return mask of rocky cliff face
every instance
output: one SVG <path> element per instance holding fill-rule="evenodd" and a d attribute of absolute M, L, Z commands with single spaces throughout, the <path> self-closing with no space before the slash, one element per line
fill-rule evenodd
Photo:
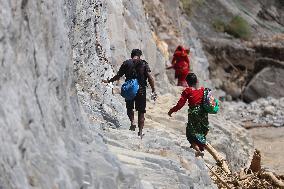
<path fill-rule="evenodd" d="M 79 103 L 74 81 L 78 79 L 73 73 L 73 67 L 71 42 L 68 37 L 69 28 L 69 10 L 65 1 L 24 1 L 1 1 L 0 40 L 1 79 L 0 90 L 0 126 L 1 130 L 0 165 L 0 188 L 67 188 L 86 188 L 89 184 L 96 188 L 116 188 L 139 187 L 139 182 L 133 174 L 126 169 L 122 168 L 115 156 L 110 153 L 102 141 L 101 137 L 90 129 L 85 113 L 81 109 Z M 69 5 L 75 8 L 81 5 L 79 1 L 75 3 L 70 1 Z M 91 10 L 99 5 L 99 1 L 92 1 Z M 95 58 L 99 55 L 95 52 Z"/>
<path fill-rule="evenodd" d="M 270 88 L 264 92 L 258 89 L 254 95 L 247 95 L 257 87 L 252 86 L 258 83 L 254 82 L 262 73 L 257 74 L 262 68 L 267 67 L 272 71 L 275 66 L 279 71 L 279 73 L 284 71 L 278 66 L 274 62 L 282 61 L 283 53 L 283 33 L 284 29 L 283 20 L 283 11 L 284 9 L 283 2 L 276 0 L 271 1 L 261 0 L 253 0 L 249 2 L 241 0 L 230 0 L 204 1 L 192 0 L 191 3 L 191 12 L 186 11 L 188 18 L 192 23 L 194 27 L 197 31 L 204 45 L 206 54 L 209 61 L 210 77 L 215 87 L 220 88 L 225 91 L 228 95 L 234 99 L 244 99 L 247 103 L 262 97 L 272 96 L 278 98 L 283 97 L 283 92 L 269 94 L 272 90 Z M 227 26 L 223 23 L 228 23 L 236 16 L 241 17 L 248 25 L 250 29 L 248 29 L 251 33 L 246 42 L 235 38 L 226 28 Z M 279 88 L 283 87 L 274 78 L 267 76 L 275 73 L 269 70 L 269 74 L 262 76 L 265 81 L 274 81 L 273 88 Z M 246 28 L 239 23 L 236 28 L 242 31 Z"/>
<path fill-rule="evenodd" d="M 144 5 L 150 2 L 134 1 L 66 0 L 39 1 L 33 0 L 11 1 L 1 0 L 0 25 L 0 105 L 0 133 L 2 145 L 0 147 L 0 188 L 89 188 L 144 188 L 167 187 L 188 188 L 192 186 L 199 188 L 216 188 L 209 178 L 208 173 L 203 161 L 197 161 L 188 146 L 183 131 L 176 132 L 176 127 L 164 132 L 166 123 L 181 125 L 187 121 L 184 112 L 174 120 L 170 122 L 165 121 L 166 111 L 178 94 L 170 85 L 164 68 L 168 60 L 165 35 L 154 29 L 149 17 L 144 10 Z M 123 99 L 115 94 L 114 85 L 103 85 L 100 80 L 113 76 L 124 59 L 128 58 L 131 48 L 142 48 L 145 58 L 149 63 L 157 82 L 157 86 L 161 95 L 160 113 L 147 118 L 149 133 L 141 145 L 135 133 L 127 131 L 129 124 L 126 118 Z M 247 160 L 251 144 L 243 130 L 216 116 L 212 121 L 213 127 L 210 139 L 231 162 L 231 167 L 236 169 Z M 195 30 L 189 26 L 184 28 L 182 36 L 184 43 L 195 48 L 193 60 L 199 61 L 200 65 L 193 63 L 195 70 L 203 80 L 208 80 L 208 63 Z M 166 156 L 158 150 L 174 146 L 173 156 Z M 159 5 L 163 5 L 166 11 L 176 2 L 168 1 L 161 2 L 155 1 Z M 229 143 L 233 146 L 230 151 L 224 147 Z M 171 92 L 170 98 L 163 96 L 166 92 Z M 174 172 L 176 176 L 164 183 Z M 145 172 L 152 172 L 156 173 L 149 176 Z M 175 12 L 169 12 L 169 19 Z M 238 150 L 238 155 L 231 150 Z M 188 37 L 187 32 L 193 34 Z M 219 134 L 224 137 L 218 139 Z M 138 162 L 139 166 L 132 166 Z"/>
<path fill-rule="evenodd" d="M 93 11 L 93 6 L 87 2 L 83 2 L 77 7 L 74 24 L 70 34 L 73 38 L 73 56 L 75 67 L 75 73 L 78 78 L 76 85 L 77 91 L 84 110 L 88 115 L 92 130 L 100 133 L 105 143 L 107 143 L 111 151 L 119 157 L 123 164 L 135 171 L 141 180 L 141 188 L 147 188 L 164 187 L 168 188 L 174 186 L 188 188 L 192 186 L 207 188 L 214 188 L 215 186 L 211 182 L 204 165 L 194 166 L 189 170 L 195 174 L 191 175 L 182 167 L 179 160 L 164 158 L 158 155 L 154 156 L 150 153 L 146 152 L 136 145 L 140 140 L 135 133 L 128 131 L 129 125 L 124 106 L 123 99 L 117 94 L 112 94 L 115 90 L 115 86 L 111 85 L 102 85 L 101 79 L 110 77 L 116 72 L 123 61 L 129 57 L 129 52 L 134 48 L 139 48 L 143 49 L 144 57 L 149 63 L 157 82 L 160 94 L 172 90 L 169 86 L 165 72 L 165 58 L 159 50 L 145 17 L 145 13 L 141 1 L 136 1 L 134 4 L 127 1 L 118 2 L 112 1 L 108 2 L 104 2 Z M 162 147 L 157 141 L 164 140 L 161 133 L 156 136 L 151 134 L 144 139 L 156 137 L 156 141 L 145 142 L 156 146 L 155 148 L 151 146 L 150 150 Z M 170 174 L 175 174 L 176 178 L 165 182 Z M 134 162 L 139 162 L 140 168 L 133 167 Z M 189 158 L 194 158 L 192 153 Z M 143 176 L 148 172 L 147 177 Z M 155 133 L 156 129 L 151 132 Z M 160 171 L 156 172 L 159 167 Z M 131 188 L 135 188 L 134 184 Z"/>
<path fill-rule="evenodd" d="M 200 40 L 199 35 L 197 31 L 190 21 L 182 12 L 180 5 L 180 1 L 176 0 L 157 0 L 153 1 L 147 0 L 143 0 L 148 22 L 152 29 L 155 34 L 163 45 L 159 45 L 160 49 L 164 50 L 168 53 L 164 53 L 168 61 L 171 61 L 173 52 L 178 45 L 182 45 L 191 49 L 190 66 L 191 70 L 199 76 L 199 81 L 201 85 L 211 86 L 211 82 L 209 80 L 209 70 L 208 72 L 209 63 L 205 55 L 202 44 Z M 169 71 L 168 70 L 167 74 L 173 84 L 176 84 L 173 81 L 173 72 Z"/>
<path fill-rule="evenodd" d="M 213 26 L 214 21 L 219 20 L 228 21 L 234 16 L 238 15 L 244 18 L 252 28 L 254 37 L 270 37 L 271 35 L 283 32 L 283 2 L 280 0 L 274 0 L 270 1 L 264 0 L 253 0 L 249 2 L 242 0 L 227 0 L 207 1 L 203 1 L 193 0 L 195 5 L 191 12 L 190 16 L 194 26 L 202 37 L 225 37 L 229 35 L 222 33 L 216 31 Z M 271 19 L 268 18 L 270 14 Z"/>

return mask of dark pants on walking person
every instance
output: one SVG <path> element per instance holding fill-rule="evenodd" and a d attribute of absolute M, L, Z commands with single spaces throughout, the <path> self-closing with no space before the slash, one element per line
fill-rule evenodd
<path fill-rule="evenodd" d="M 131 130 L 135 130 L 134 121 L 134 106 L 137 112 L 138 110 L 138 119 L 139 135 L 142 134 L 142 130 L 144 126 L 144 119 L 145 121 L 144 115 L 146 112 L 146 87 L 141 87 L 138 91 L 136 96 L 133 100 L 127 101 L 126 102 L 127 114 L 131 123 L 130 131 Z"/>

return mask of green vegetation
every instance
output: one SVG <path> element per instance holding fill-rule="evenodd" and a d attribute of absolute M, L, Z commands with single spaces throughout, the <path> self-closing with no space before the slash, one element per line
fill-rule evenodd
<path fill-rule="evenodd" d="M 251 34 L 251 29 L 248 23 L 245 19 L 240 16 L 234 16 L 229 23 L 225 23 L 225 22 L 219 19 L 214 20 L 212 24 L 213 27 L 216 31 L 221 32 L 226 32 L 231 35 L 237 38 L 245 39 L 249 39 Z"/>
<path fill-rule="evenodd" d="M 249 25 L 245 19 L 244 19 L 240 16 L 235 16 L 228 24 L 225 29 L 225 33 L 226 32 L 233 36 L 237 38 L 248 39 L 250 37 L 251 33 L 251 29 Z"/>
<path fill-rule="evenodd" d="M 205 1 L 203 0 L 180 0 L 182 7 L 182 8 L 188 16 L 191 16 L 193 12 L 196 7 L 202 5 L 202 3 Z"/>

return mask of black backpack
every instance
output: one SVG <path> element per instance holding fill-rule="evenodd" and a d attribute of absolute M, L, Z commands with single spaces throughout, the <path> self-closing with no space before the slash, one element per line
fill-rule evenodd
<path fill-rule="evenodd" d="M 144 60 L 138 59 L 129 59 L 131 60 L 127 60 L 126 64 L 127 64 L 128 69 L 125 75 L 127 80 L 132 79 L 137 79 L 140 86 L 147 86 L 147 72 L 146 67 L 148 63 Z"/>

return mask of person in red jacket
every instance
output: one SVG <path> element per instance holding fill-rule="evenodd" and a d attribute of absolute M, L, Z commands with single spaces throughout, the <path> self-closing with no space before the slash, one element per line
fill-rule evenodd
<path fill-rule="evenodd" d="M 196 156 L 204 156 L 203 152 L 206 147 L 206 136 L 209 130 L 208 114 L 202 106 L 203 97 L 204 91 L 204 87 L 197 88 L 197 78 L 194 73 L 190 73 L 185 77 L 189 87 L 186 88 L 182 93 L 177 105 L 170 109 L 168 113 L 169 116 L 181 109 L 187 101 L 189 106 L 188 113 L 188 121 L 186 129 L 186 135 L 187 139 L 190 143 L 192 148 L 196 150 Z"/>
<path fill-rule="evenodd" d="M 173 68 L 175 71 L 175 78 L 179 79 L 178 80 L 178 84 L 176 85 L 180 86 L 187 87 L 186 77 L 190 70 L 190 62 L 188 56 L 189 50 L 181 46 L 178 46 L 175 51 L 174 53 L 172 62 L 172 66 L 168 67 L 167 69 Z"/>

